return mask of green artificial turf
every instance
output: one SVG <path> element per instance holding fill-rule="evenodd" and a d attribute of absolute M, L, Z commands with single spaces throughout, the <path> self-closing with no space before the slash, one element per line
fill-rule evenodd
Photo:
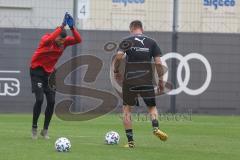
<path fill-rule="evenodd" d="M 45 140 L 40 137 L 36 140 L 32 140 L 30 136 L 31 126 L 31 115 L 5 114 L 0 114 L 0 160 L 227 160 L 239 160 L 240 156 L 240 117 L 234 116 L 192 116 L 191 119 L 172 120 L 174 119 L 160 121 L 161 129 L 167 132 L 169 136 L 168 141 L 163 142 L 156 138 L 152 133 L 151 123 L 143 118 L 138 119 L 134 117 L 134 136 L 136 144 L 136 148 L 132 149 L 122 147 L 126 143 L 126 139 L 121 120 L 119 116 L 113 114 L 104 116 L 93 120 L 82 122 L 73 122 L 63 121 L 54 116 L 49 130 L 50 140 Z M 54 146 L 55 140 L 60 137 L 66 137 L 71 140 L 72 147 L 70 153 L 59 153 L 55 151 Z M 121 136 L 119 145 L 104 145 L 104 137 L 106 132 L 111 130 L 117 131 Z M 39 128 L 43 123 L 43 115 L 40 116 Z"/>

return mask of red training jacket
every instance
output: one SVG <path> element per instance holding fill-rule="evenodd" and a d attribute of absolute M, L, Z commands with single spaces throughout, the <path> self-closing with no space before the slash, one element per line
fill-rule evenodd
<path fill-rule="evenodd" d="M 54 67 L 58 60 L 62 54 L 64 50 L 67 46 L 76 44 L 81 42 L 82 40 L 80 35 L 76 29 L 71 30 L 73 35 L 74 36 L 67 36 L 65 41 L 63 47 L 58 47 L 55 41 L 55 40 L 60 34 L 62 30 L 59 26 L 55 31 L 49 34 L 49 33 L 46 34 L 42 37 L 38 47 L 34 53 L 31 60 L 31 68 L 33 69 L 37 67 L 42 67 L 46 72 L 50 74 L 51 73 L 54 71 Z"/>

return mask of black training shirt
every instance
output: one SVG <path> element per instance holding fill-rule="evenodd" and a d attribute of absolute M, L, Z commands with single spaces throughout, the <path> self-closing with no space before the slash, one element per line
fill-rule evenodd
<path fill-rule="evenodd" d="M 126 48 L 119 47 L 118 51 L 122 51 L 127 54 L 126 55 L 126 61 L 124 77 L 124 83 L 126 83 L 136 85 L 147 85 L 152 84 L 153 78 L 152 61 L 154 57 L 159 57 L 163 54 L 162 53 L 159 47 L 156 42 L 152 39 L 148 37 L 143 34 L 140 34 L 136 35 L 132 35 L 123 39 L 124 42 L 128 42 L 131 43 L 131 47 L 129 49 L 125 50 L 124 49 Z"/>

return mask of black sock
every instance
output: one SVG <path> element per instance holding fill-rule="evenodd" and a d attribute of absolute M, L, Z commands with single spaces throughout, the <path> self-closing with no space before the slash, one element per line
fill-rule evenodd
<path fill-rule="evenodd" d="M 49 125 L 53 114 L 54 108 L 54 104 L 52 105 L 48 105 L 46 108 L 45 113 L 44 128 L 44 129 L 48 130 Z"/>
<path fill-rule="evenodd" d="M 32 128 L 36 128 L 39 126 L 37 125 L 39 117 L 41 112 L 41 108 L 43 101 L 43 91 L 41 90 L 37 91 L 36 90 L 35 95 L 36 101 L 33 108 L 33 113 L 32 124 Z"/>
<path fill-rule="evenodd" d="M 36 125 L 32 125 L 32 128 L 37 129 L 39 127 Z"/>
<path fill-rule="evenodd" d="M 128 142 L 133 141 L 133 133 L 132 129 L 127 129 L 125 130 L 128 141 Z"/>
<path fill-rule="evenodd" d="M 152 122 L 152 127 L 155 128 L 159 128 L 159 124 L 157 119 L 153 119 Z"/>
<path fill-rule="evenodd" d="M 55 98 L 55 92 L 48 92 L 47 94 L 46 92 L 47 106 L 45 112 L 44 128 L 45 129 L 47 130 L 49 126 L 50 122 L 51 121 L 54 110 Z"/>

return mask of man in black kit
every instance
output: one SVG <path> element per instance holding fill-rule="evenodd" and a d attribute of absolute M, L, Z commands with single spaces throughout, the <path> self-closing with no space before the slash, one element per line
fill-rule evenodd
<path fill-rule="evenodd" d="M 133 134 L 131 118 L 131 107 L 137 104 L 137 96 L 141 96 L 148 107 L 148 111 L 152 120 L 153 134 L 163 141 L 166 141 L 168 137 L 166 133 L 165 133 L 159 129 L 158 116 L 158 112 L 156 106 L 155 94 L 154 90 L 153 79 L 152 58 L 154 61 L 155 67 L 158 74 L 159 79 L 158 86 L 158 93 L 162 92 L 164 88 L 163 77 L 163 70 L 160 58 L 162 54 L 160 49 L 156 42 L 152 39 L 148 37 L 143 34 L 143 29 L 141 21 L 135 20 L 130 23 L 130 31 L 131 35 L 123 40 L 121 43 L 123 47 L 120 45 L 113 63 L 114 63 L 114 76 L 117 81 L 121 81 L 122 76 L 119 70 L 121 61 L 122 61 L 126 55 L 126 62 L 124 76 L 122 84 L 123 104 L 123 121 L 127 138 L 129 143 L 124 147 L 134 148 L 135 146 L 133 138 Z M 124 49 L 124 46 L 131 46 Z"/>

